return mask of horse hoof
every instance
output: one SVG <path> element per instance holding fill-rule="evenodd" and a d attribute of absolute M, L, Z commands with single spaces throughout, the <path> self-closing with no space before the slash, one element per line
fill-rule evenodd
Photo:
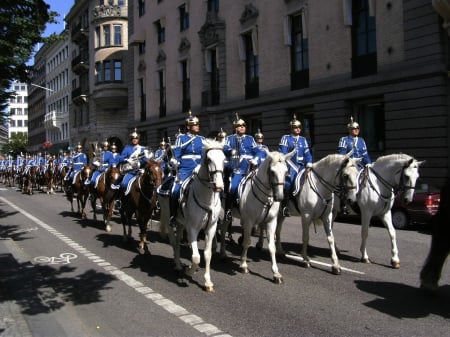
<path fill-rule="evenodd" d="M 368 264 L 371 264 L 371 260 L 368 258 L 362 258 L 361 257 L 360 262 Z"/>
<path fill-rule="evenodd" d="M 311 266 L 309 261 L 303 261 L 299 263 L 301 264 L 300 265 L 305 268 L 310 268 Z"/>
<path fill-rule="evenodd" d="M 400 262 L 398 261 L 391 261 L 391 265 L 393 269 L 399 269 L 400 267 Z"/>
<path fill-rule="evenodd" d="M 248 268 L 242 268 L 241 266 L 240 271 L 240 272 L 244 274 L 248 274 L 249 272 Z"/>
<path fill-rule="evenodd" d="M 274 276 L 273 280 L 275 284 L 279 284 L 277 285 L 283 284 L 283 282 L 284 282 L 282 277 L 276 277 Z"/>
<path fill-rule="evenodd" d="M 341 268 L 339 267 L 334 267 L 333 265 L 332 270 L 332 274 L 335 275 L 340 275 L 341 273 Z"/>
<path fill-rule="evenodd" d="M 139 247 L 138 250 L 138 251 L 140 255 L 144 255 L 146 252 L 144 248 L 143 247 Z"/>
<path fill-rule="evenodd" d="M 105 232 L 109 232 L 108 233 L 112 231 L 112 227 L 109 225 L 107 225 L 105 229 L 107 231 Z"/>
<path fill-rule="evenodd" d="M 214 293 L 215 291 L 213 286 L 205 286 L 205 291 L 208 293 Z"/>

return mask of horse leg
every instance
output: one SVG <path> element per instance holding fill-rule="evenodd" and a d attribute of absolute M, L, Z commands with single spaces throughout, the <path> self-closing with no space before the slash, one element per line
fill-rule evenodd
<path fill-rule="evenodd" d="M 338 259 L 336 250 L 334 237 L 331 225 L 332 225 L 332 213 L 330 212 L 326 218 L 325 216 L 322 220 L 326 236 L 327 236 L 327 240 L 331 251 L 332 267 L 332 273 L 335 275 L 340 275 L 341 273 L 341 267 Z"/>
<path fill-rule="evenodd" d="M 279 257 L 285 255 L 285 252 L 282 247 L 281 242 L 281 232 L 283 223 L 285 218 L 279 214 L 278 213 L 277 219 L 277 223 L 275 231 L 275 237 L 276 253 Z"/>
<path fill-rule="evenodd" d="M 301 254 L 303 258 L 303 262 L 302 265 L 307 268 L 311 267 L 310 266 L 310 260 L 307 254 L 307 251 L 309 243 L 309 229 L 311 221 L 311 217 L 309 214 L 306 214 L 302 215 L 302 249 Z"/>
<path fill-rule="evenodd" d="M 200 263 L 200 256 L 198 248 L 198 244 L 197 239 L 198 235 L 198 231 L 194 231 L 192 230 L 188 232 L 188 242 L 190 243 L 192 251 L 191 262 L 191 266 L 187 269 L 186 274 L 191 277 L 192 277 L 197 270 L 198 266 Z"/>
<path fill-rule="evenodd" d="M 210 227 L 205 233 L 205 246 L 204 250 L 205 268 L 205 272 L 204 276 L 205 280 L 205 288 L 206 292 L 214 292 L 214 285 L 212 281 L 211 282 L 210 271 L 210 265 L 212 254 L 212 246 L 213 240 L 215 236 L 217 226 L 217 222 L 216 224 Z"/>
<path fill-rule="evenodd" d="M 110 225 L 110 221 L 112 217 L 113 207 L 114 209 L 114 199 L 112 199 L 112 200 L 108 202 L 104 202 L 103 206 L 102 206 L 104 217 L 105 230 L 108 232 L 111 232 L 112 230 L 112 226 Z"/>
<path fill-rule="evenodd" d="M 277 264 L 276 257 L 276 252 L 275 235 L 277 224 L 277 222 L 275 216 L 272 220 L 265 225 L 266 229 L 268 241 L 268 245 L 269 251 L 271 256 L 272 266 L 273 279 L 276 284 L 281 284 L 283 283 L 283 279 L 282 275 L 279 271 Z M 260 231 L 263 232 L 263 226 L 260 226 Z M 260 233 L 260 237 L 262 236 Z"/>
<path fill-rule="evenodd" d="M 366 248 L 368 235 L 369 227 L 371 216 L 370 214 L 365 214 L 364 210 L 362 208 L 361 210 L 361 245 L 360 247 L 361 257 L 360 261 L 364 263 L 371 263 L 371 262 L 367 253 L 367 249 Z"/>
<path fill-rule="evenodd" d="M 247 261 L 248 248 L 249 248 L 251 240 L 250 236 L 251 232 L 252 224 L 244 221 L 241 216 L 241 225 L 243 229 L 243 234 L 242 249 L 241 258 L 240 271 L 245 274 L 249 273 Z"/>
<path fill-rule="evenodd" d="M 393 228 L 391 212 L 390 210 L 382 216 L 380 218 L 381 220 L 384 224 L 388 231 L 391 242 L 391 264 L 392 268 L 397 269 L 401 268 L 400 267 L 400 260 L 398 254 L 398 249 L 396 239 L 396 232 L 394 226 Z"/>
<path fill-rule="evenodd" d="M 138 250 L 140 254 L 150 253 L 148 249 L 147 240 L 147 222 L 144 216 L 143 217 L 141 213 L 138 214 L 137 220 L 139 227 L 140 231 L 139 236 L 140 241 L 138 245 Z"/>
<path fill-rule="evenodd" d="M 228 258 L 226 250 L 226 235 L 228 227 L 228 223 L 224 218 L 220 223 L 220 234 L 221 232 L 220 239 L 220 258 L 221 260 L 225 260 Z"/>

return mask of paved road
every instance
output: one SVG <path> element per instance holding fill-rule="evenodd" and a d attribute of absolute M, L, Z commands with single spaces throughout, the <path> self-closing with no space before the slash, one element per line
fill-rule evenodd
<path fill-rule="evenodd" d="M 336 223 L 335 233 L 341 252 L 342 276 L 330 274 L 329 253 L 322 228 L 312 229 L 310 254 L 315 262 L 310 270 L 302 268 L 296 258 L 300 249 L 300 231 L 297 218 L 289 218 L 283 232 L 284 248 L 292 257 L 280 260 L 279 267 L 285 281 L 282 286 L 271 283 L 270 259 L 266 250 L 259 252 L 252 248 L 250 252 L 250 274 L 244 275 L 238 272 L 240 247 L 231 244 L 228 248 L 230 259 L 223 263 L 213 256 L 212 275 L 216 288 L 215 294 L 207 294 L 202 290 L 203 280 L 202 269 L 191 279 L 180 281 L 173 271 L 170 246 L 158 235 L 158 222 L 153 222 L 149 232 L 151 256 L 138 256 L 134 245 L 123 245 L 121 225 L 115 225 L 112 233 L 105 233 L 98 222 L 82 221 L 70 212 L 69 204 L 61 194 L 25 196 L 11 189 L 1 189 L 0 194 L 0 238 L 0 260 L 1 272 L 0 291 L 1 299 L 0 312 L 4 313 L 0 328 L 0 336 L 259 336 L 447 336 L 450 313 L 450 274 L 445 273 L 439 295 L 434 298 L 425 297 L 418 289 L 418 274 L 429 244 L 429 235 L 417 229 L 398 232 L 402 268 L 396 271 L 389 267 L 389 246 L 386 230 L 376 227 L 370 229 L 369 252 L 374 263 L 369 265 L 359 263 L 359 225 Z M 189 250 L 183 249 L 183 261 L 188 264 Z"/>

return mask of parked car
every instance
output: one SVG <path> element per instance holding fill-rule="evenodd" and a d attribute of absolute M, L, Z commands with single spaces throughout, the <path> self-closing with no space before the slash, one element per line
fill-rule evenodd
<path fill-rule="evenodd" d="M 425 224 L 429 224 L 433 215 L 437 212 L 440 201 L 440 193 L 439 189 L 428 184 L 419 179 L 416 185 L 413 200 L 410 204 L 406 205 L 401 202 L 398 197 L 394 200 L 394 204 L 391 211 L 393 226 L 397 229 L 407 229 L 412 223 Z M 360 215 L 355 213 L 351 209 L 349 214 L 339 214 L 337 218 L 338 221 L 360 221 Z M 372 220 L 374 224 L 378 224 L 379 220 L 375 216 Z"/>
<path fill-rule="evenodd" d="M 391 210 L 392 214 L 392 221 L 395 228 L 400 229 L 405 229 L 413 223 L 417 223 L 426 224 L 430 223 L 432 216 L 437 213 L 440 201 L 440 193 L 439 189 L 419 180 L 416 185 L 413 201 L 409 205 L 404 205 L 397 197 Z"/>

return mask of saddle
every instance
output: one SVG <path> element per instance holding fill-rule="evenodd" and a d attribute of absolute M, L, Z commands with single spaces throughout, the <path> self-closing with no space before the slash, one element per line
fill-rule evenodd
<path fill-rule="evenodd" d="M 307 177 L 307 173 L 305 174 L 306 169 L 302 169 L 297 175 L 294 181 L 294 186 L 292 190 L 292 193 L 290 193 L 290 198 L 291 196 L 293 197 L 300 193 L 302 189 L 304 183 Z"/>

